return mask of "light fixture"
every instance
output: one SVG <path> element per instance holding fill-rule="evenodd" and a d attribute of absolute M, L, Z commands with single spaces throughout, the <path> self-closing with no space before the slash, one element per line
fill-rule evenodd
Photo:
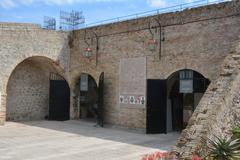
<path fill-rule="evenodd" d="M 88 47 L 88 48 L 85 49 L 83 55 L 85 58 L 90 58 L 92 55 L 92 49 Z"/>
<path fill-rule="evenodd" d="M 151 38 L 148 42 L 148 47 L 151 52 L 152 52 L 156 51 L 157 45 L 157 41 L 156 40 L 152 38 L 152 40 Z"/>

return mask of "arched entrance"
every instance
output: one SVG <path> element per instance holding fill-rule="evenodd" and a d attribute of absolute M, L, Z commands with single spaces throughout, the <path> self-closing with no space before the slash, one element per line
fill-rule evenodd
<path fill-rule="evenodd" d="M 148 79 L 147 82 L 147 133 L 165 133 L 173 131 L 180 131 L 186 127 L 191 116 L 210 83 L 210 81 L 198 72 L 187 69 L 183 69 L 185 70 L 180 70 L 176 72 L 171 75 L 166 79 L 161 80 L 157 79 Z"/>
<path fill-rule="evenodd" d="M 16 66 L 10 77 L 8 81 L 7 88 L 7 98 L 6 115 L 6 119 L 10 121 L 19 121 L 42 120 L 46 119 L 57 120 L 65 120 L 69 119 L 70 95 L 70 90 L 66 81 L 59 73 L 61 72 L 61 67 L 56 63 L 50 59 L 45 57 L 35 56 L 37 57 L 31 57 L 25 60 Z"/>
<path fill-rule="evenodd" d="M 82 73 L 80 77 L 80 83 L 79 81 L 80 87 L 79 85 L 80 89 L 80 113 L 79 117 L 82 119 L 84 119 L 90 121 L 97 121 L 98 113 L 98 104 L 97 106 L 98 100 L 98 88 L 97 84 L 95 80 L 91 75 L 86 73 Z"/>
<path fill-rule="evenodd" d="M 176 131 L 181 131 L 186 128 L 187 124 L 195 109 L 205 92 L 207 88 L 210 83 L 210 81 L 201 74 L 195 71 L 186 69 L 185 70 L 181 70 L 174 73 L 168 77 L 167 82 L 167 132 Z"/>
<path fill-rule="evenodd" d="M 81 74 L 80 77 L 78 85 L 79 91 L 79 107 L 80 105 L 79 113 L 79 117 L 82 119 L 89 121 L 97 122 L 98 125 L 102 127 L 103 127 L 104 116 L 103 112 L 104 100 L 104 73 L 103 71 L 100 75 L 98 85 L 96 82 L 94 78 L 90 74 L 84 73 Z"/>

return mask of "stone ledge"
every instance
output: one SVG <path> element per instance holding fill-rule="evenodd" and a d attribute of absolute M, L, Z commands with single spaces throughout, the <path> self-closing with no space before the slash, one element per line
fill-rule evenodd
<path fill-rule="evenodd" d="M 39 24 L 23 23 L 0 23 L 0 30 L 34 30 L 41 29 L 41 25 Z"/>

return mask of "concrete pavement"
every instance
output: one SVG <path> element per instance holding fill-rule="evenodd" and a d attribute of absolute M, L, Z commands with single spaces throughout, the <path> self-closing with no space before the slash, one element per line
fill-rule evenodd
<path fill-rule="evenodd" d="M 172 133 L 165 135 L 148 135 L 141 133 L 111 128 L 100 128 L 94 127 L 92 123 L 81 121 L 68 121 L 64 122 L 46 121 L 36 121 L 32 122 L 17 123 L 13 122 L 7 122 L 5 126 L 0 126 L 0 160 L 140 160 L 143 155 L 159 150 L 169 150 L 176 141 L 179 135 L 178 133 Z"/>

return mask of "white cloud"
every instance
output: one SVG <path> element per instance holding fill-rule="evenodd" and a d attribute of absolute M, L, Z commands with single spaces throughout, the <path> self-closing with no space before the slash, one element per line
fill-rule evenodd
<path fill-rule="evenodd" d="M 14 0 L 1 0 L 0 2 L 0 6 L 4 8 L 13 8 L 17 6 L 17 2 L 16 4 Z"/>
<path fill-rule="evenodd" d="M 29 5 L 35 2 L 33 1 L 35 0 L 20 0 L 21 3 L 25 5 Z"/>
<path fill-rule="evenodd" d="M 147 0 L 147 3 L 152 7 L 165 7 L 166 5 L 166 1 L 164 0 Z"/>

